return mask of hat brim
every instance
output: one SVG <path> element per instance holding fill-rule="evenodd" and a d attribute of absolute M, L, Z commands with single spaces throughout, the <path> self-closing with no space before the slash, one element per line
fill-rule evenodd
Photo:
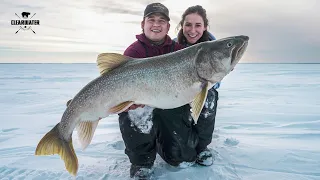
<path fill-rule="evenodd" d="M 147 17 L 151 15 L 152 14 L 158 13 L 163 15 L 167 20 L 168 21 L 170 21 L 170 19 L 165 13 L 161 12 L 160 12 L 154 11 L 156 12 L 151 12 L 145 15 L 144 17 Z"/>

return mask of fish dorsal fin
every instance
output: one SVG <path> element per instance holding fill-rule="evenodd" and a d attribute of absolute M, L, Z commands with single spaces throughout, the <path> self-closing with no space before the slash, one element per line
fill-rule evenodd
<path fill-rule="evenodd" d="M 196 124 L 197 124 L 198 118 L 201 112 L 205 102 L 208 92 L 208 83 L 206 83 L 204 87 L 203 87 L 201 92 L 197 94 L 195 98 L 191 104 L 192 113 L 191 115 L 195 123 Z"/>
<path fill-rule="evenodd" d="M 98 55 L 97 60 L 97 65 L 99 69 L 101 75 L 108 72 L 113 69 L 133 58 L 131 58 L 120 54 L 114 53 L 102 53 Z"/>
<path fill-rule="evenodd" d="M 99 120 L 95 121 L 90 121 L 86 122 L 84 121 L 80 122 L 77 126 L 77 132 L 80 143 L 83 150 L 89 145 L 93 137 L 95 131 L 98 124 Z"/>

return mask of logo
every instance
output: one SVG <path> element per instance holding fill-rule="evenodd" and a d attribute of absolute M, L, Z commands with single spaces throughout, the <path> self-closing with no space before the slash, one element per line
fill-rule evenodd
<path fill-rule="evenodd" d="M 11 20 L 11 25 L 16 26 L 20 26 L 20 28 L 16 31 L 15 35 L 16 34 L 21 30 L 25 30 L 23 31 L 31 30 L 35 35 L 36 33 L 32 28 L 32 26 L 40 25 L 40 20 L 36 20 L 32 19 L 36 14 L 35 12 L 29 19 L 29 17 L 31 13 L 29 12 L 22 12 L 21 15 L 23 19 L 16 13 L 14 14 L 20 19 L 18 20 Z"/>

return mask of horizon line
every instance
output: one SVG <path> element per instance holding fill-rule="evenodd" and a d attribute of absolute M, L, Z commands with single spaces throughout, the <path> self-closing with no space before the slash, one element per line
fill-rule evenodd
<path fill-rule="evenodd" d="M 10 63 L 4 62 L 0 62 L 0 64 L 97 64 L 93 62 L 73 62 L 75 63 L 68 62 L 56 62 L 58 63 L 52 62 L 47 62 L 49 63 L 43 62 L 44 63 L 38 62 L 14 62 Z M 269 62 L 244 62 L 240 63 L 239 61 L 239 64 L 320 64 L 320 61 L 319 63 L 315 62 L 298 63 L 292 62 L 284 63 L 286 62 L 272 63 L 274 62 L 267 63 Z"/>

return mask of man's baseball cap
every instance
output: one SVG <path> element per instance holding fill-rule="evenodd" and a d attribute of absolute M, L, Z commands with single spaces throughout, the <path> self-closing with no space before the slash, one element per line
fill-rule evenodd
<path fill-rule="evenodd" d="M 146 17 L 154 13 L 160 13 L 164 15 L 169 22 L 170 20 L 169 15 L 169 11 L 167 7 L 160 3 L 154 3 L 147 5 L 147 6 L 144 12 L 144 17 Z"/>

